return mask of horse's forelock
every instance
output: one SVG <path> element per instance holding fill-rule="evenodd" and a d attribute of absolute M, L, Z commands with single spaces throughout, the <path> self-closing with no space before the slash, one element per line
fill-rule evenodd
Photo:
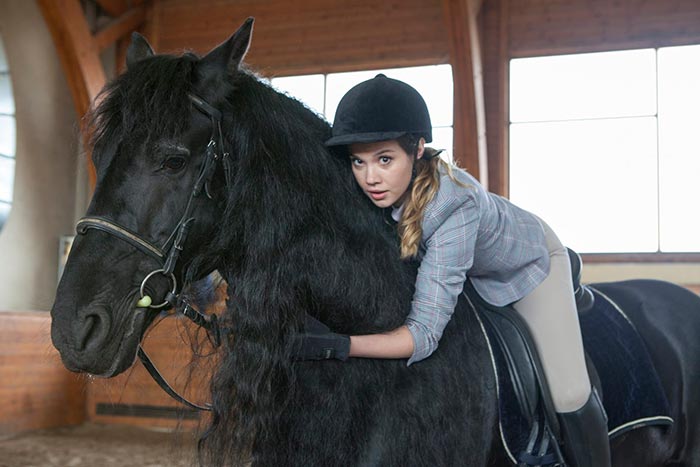
<path fill-rule="evenodd" d="M 97 99 L 98 104 L 92 108 L 85 118 L 85 129 L 92 147 L 111 142 L 116 138 L 121 142 L 141 144 L 155 141 L 162 138 L 172 138 L 183 132 L 187 127 L 192 106 L 187 96 L 192 90 L 197 57 L 191 54 L 179 56 L 160 55 L 140 61 L 106 86 Z"/>

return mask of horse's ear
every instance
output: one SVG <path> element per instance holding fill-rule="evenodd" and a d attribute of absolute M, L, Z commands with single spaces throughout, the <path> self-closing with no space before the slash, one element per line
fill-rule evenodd
<path fill-rule="evenodd" d="M 249 17 L 233 35 L 202 58 L 201 63 L 207 65 L 213 65 L 218 68 L 223 69 L 230 73 L 237 71 L 249 48 L 252 36 L 254 17 Z"/>
<path fill-rule="evenodd" d="M 126 62 L 127 68 L 131 68 L 135 62 L 154 55 L 154 52 L 146 38 L 137 32 L 133 32 L 131 37 L 132 41 L 128 48 L 126 56 Z"/>

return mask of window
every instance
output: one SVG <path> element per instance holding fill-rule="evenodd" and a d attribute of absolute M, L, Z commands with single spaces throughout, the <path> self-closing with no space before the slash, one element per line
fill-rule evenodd
<path fill-rule="evenodd" d="M 549 223 L 568 246 L 586 253 L 700 252 L 700 217 L 694 214 L 692 206 L 700 197 L 700 143 L 697 136 L 700 125 L 700 46 L 678 47 L 519 59 L 512 60 L 510 66 L 510 194 L 515 203 L 539 215 Z"/>
<path fill-rule="evenodd" d="M 341 73 L 272 78 L 271 82 L 274 87 L 302 101 L 311 109 L 332 123 L 338 103 L 344 94 L 355 85 L 372 78 L 381 72 L 389 77 L 406 82 L 418 90 L 424 98 L 429 110 L 433 127 L 433 141 L 430 146 L 439 149 L 447 149 L 446 159 L 450 160 L 453 142 L 453 87 L 451 66 L 447 65 L 427 66 Z"/>
<path fill-rule="evenodd" d="M 12 202 L 15 166 L 16 127 L 15 120 L 15 110 L 8 65 L 2 41 L 0 38 L 0 230 L 6 221 L 10 211 Z"/>

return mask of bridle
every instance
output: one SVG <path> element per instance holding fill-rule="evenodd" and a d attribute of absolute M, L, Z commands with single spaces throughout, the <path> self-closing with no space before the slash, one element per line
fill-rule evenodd
<path fill-rule="evenodd" d="M 167 293 L 163 302 L 157 305 L 149 304 L 142 307 L 160 310 L 174 310 L 182 314 L 207 331 L 215 348 L 220 345 L 222 332 L 215 314 L 207 316 L 191 306 L 186 299 L 179 297 L 176 277 L 174 271 L 190 229 L 195 220 L 193 216 L 194 200 L 203 194 L 211 200 L 210 185 L 218 164 L 222 163 L 226 185 L 230 185 L 232 176 L 229 155 L 224 149 L 224 142 L 221 127 L 222 114 L 200 97 L 190 93 L 188 97 L 197 109 L 210 118 L 212 127 L 211 137 L 207 145 L 203 164 L 196 179 L 183 214 L 174 229 L 162 246 L 157 246 L 136 233 L 107 218 L 100 216 L 90 216 L 81 218 L 76 225 L 76 230 L 79 235 L 86 235 L 90 229 L 102 231 L 123 241 L 162 264 L 162 266 L 148 273 L 142 281 L 139 290 L 141 300 L 146 298 L 145 287 L 149 280 L 159 274 L 170 280 L 172 287 Z M 211 410 L 210 404 L 200 405 L 189 401 L 174 390 L 162 376 L 141 346 L 139 344 L 138 355 L 148 372 L 164 391 L 176 400 L 189 407 L 200 410 Z"/>

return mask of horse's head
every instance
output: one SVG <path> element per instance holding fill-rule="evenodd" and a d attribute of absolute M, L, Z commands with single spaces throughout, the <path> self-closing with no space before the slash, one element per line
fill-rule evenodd
<path fill-rule="evenodd" d="M 213 262 L 199 263 L 194 273 L 190 266 L 197 253 L 217 229 L 217 221 L 223 209 L 223 190 L 234 169 L 228 161 L 227 149 L 221 130 L 221 115 L 217 108 L 224 100 L 231 85 L 224 78 L 236 72 L 248 48 L 252 29 L 251 18 L 231 38 L 202 58 L 189 54 L 178 57 L 156 55 L 143 37 L 135 35 L 127 55 L 127 71 L 106 87 L 87 122 L 92 141 L 92 155 L 97 173 L 97 184 L 85 219 L 78 224 L 78 232 L 60 282 L 52 312 L 52 339 L 67 368 L 109 377 L 120 373 L 131 365 L 143 334 L 158 312 L 157 305 L 173 300 L 173 293 L 184 276 L 191 278 L 208 273 L 218 265 Z M 151 307 L 141 299 L 143 294 L 152 302 Z"/>

